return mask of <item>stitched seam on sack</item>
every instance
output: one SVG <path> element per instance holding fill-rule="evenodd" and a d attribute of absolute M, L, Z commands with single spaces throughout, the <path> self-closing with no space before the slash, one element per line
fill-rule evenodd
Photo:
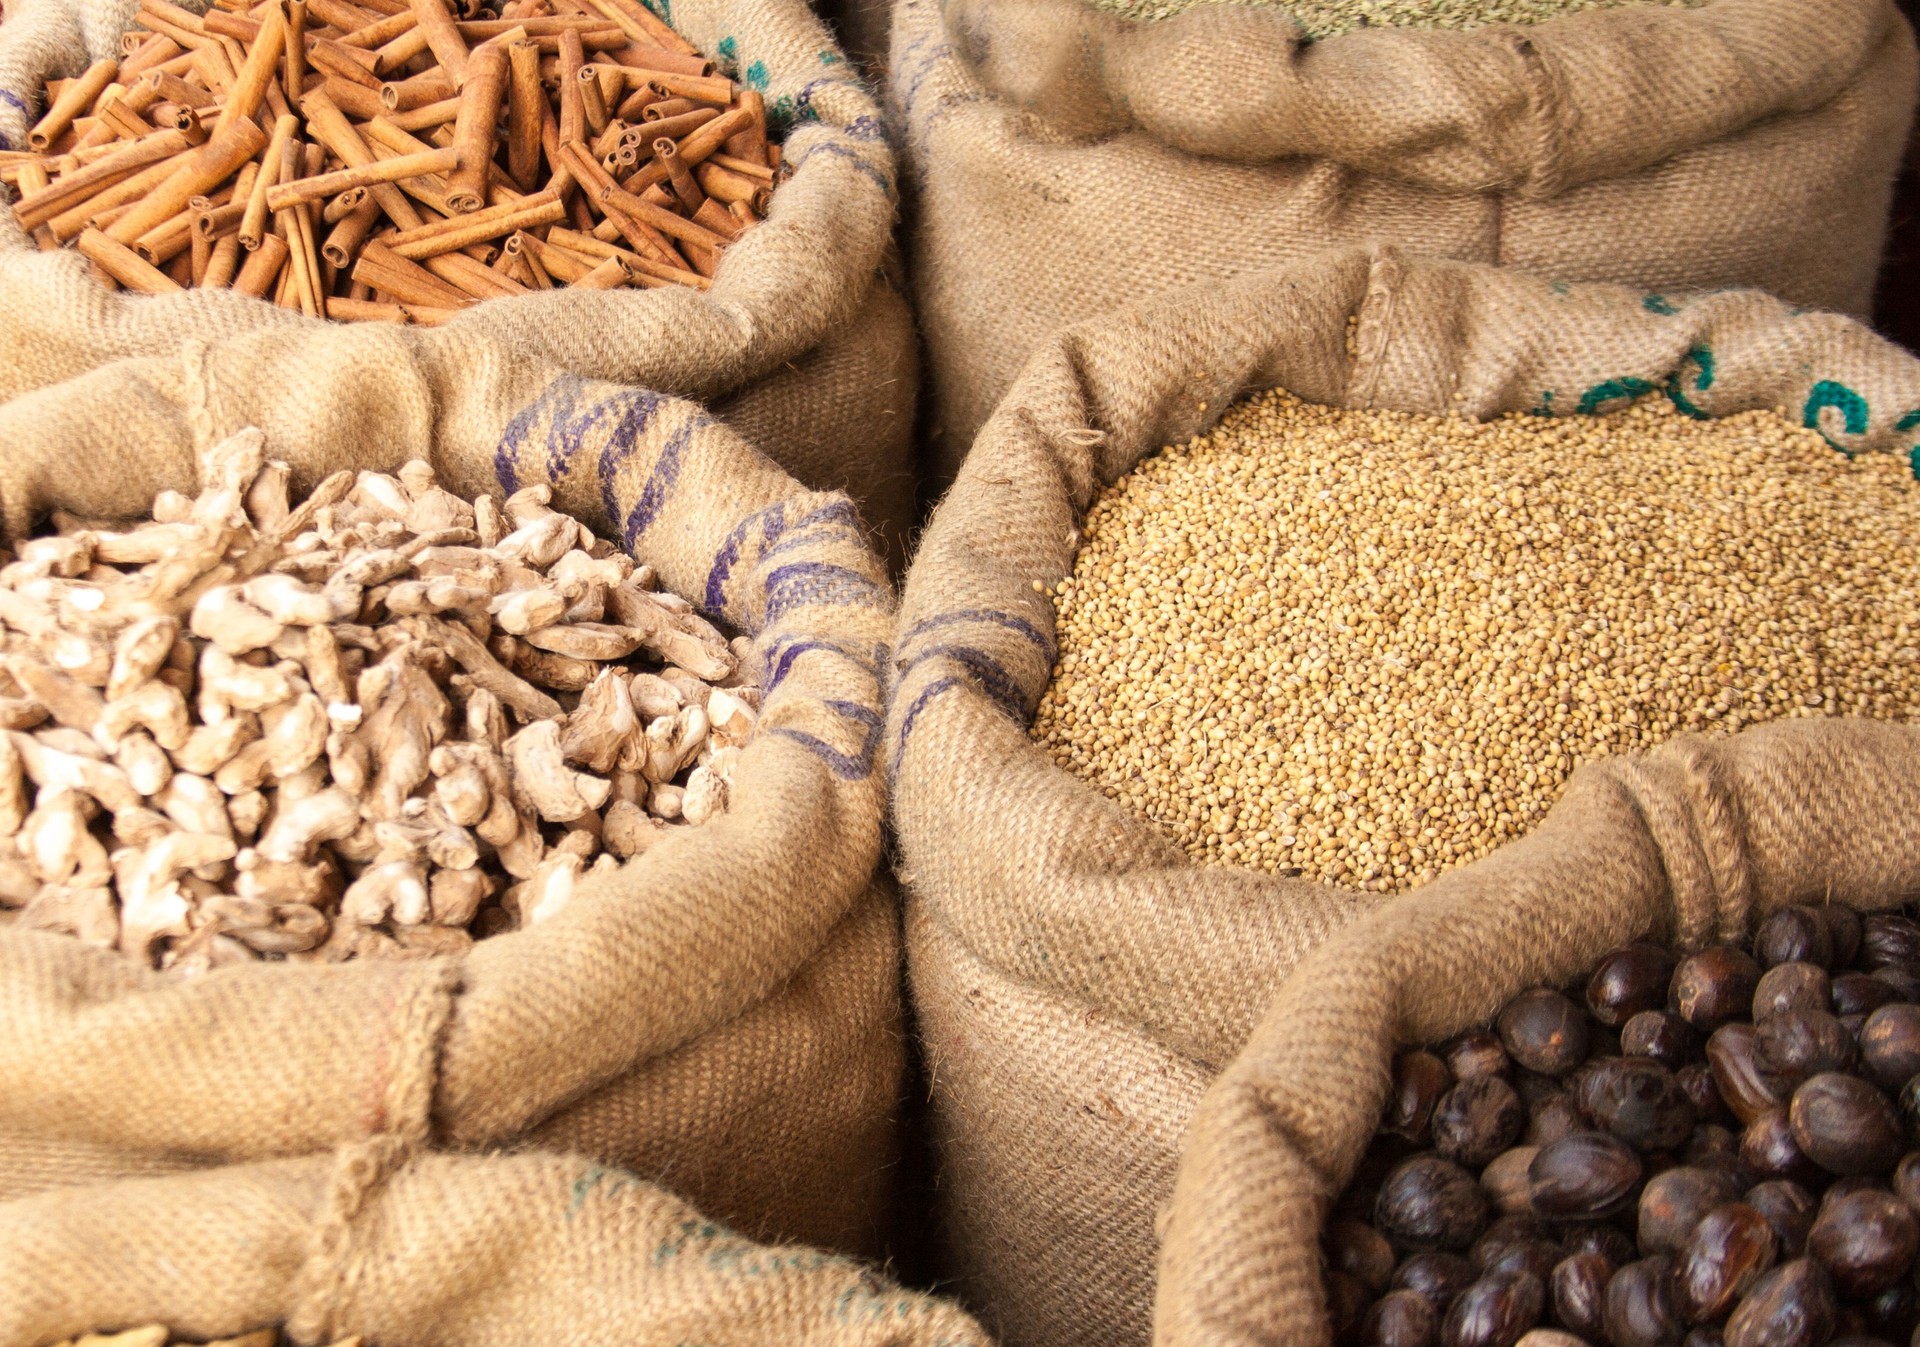
<path fill-rule="evenodd" d="M 383 1093 L 381 1130 L 413 1145 L 430 1141 L 433 1105 L 441 1072 L 441 1052 L 451 1020 L 462 972 L 460 964 L 448 959 L 425 960 L 421 976 L 403 992 L 392 1025 L 390 1052 L 391 1071 Z"/>
<path fill-rule="evenodd" d="M 1383 375 L 1386 356 L 1392 341 L 1399 286 L 1404 270 L 1398 251 L 1388 245 L 1374 249 L 1370 258 L 1367 284 L 1359 307 L 1355 344 L 1356 349 L 1345 401 L 1349 408 L 1364 409 L 1372 406 L 1375 391 Z"/>
<path fill-rule="evenodd" d="M 287 1333 L 298 1343 L 315 1344 L 335 1338 L 336 1313 L 347 1304 L 352 1291 L 353 1227 L 378 1189 L 413 1157 L 416 1147 L 397 1136 L 386 1135 L 338 1149 L 310 1232 L 307 1253 L 292 1283 L 292 1310 L 286 1322 Z"/>
<path fill-rule="evenodd" d="M 1687 948 L 1696 945 L 1716 924 L 1718 904 L 1710 893 L 1703 902 L 1696 893 L 1681 894 L 1675 875 L 1675 861 L 1683 860 L 1682 849 L 1692 852 L 1693 869 L 1712 878 L 1712 864 L 1705 854 L 1696 829 L 1683 827 L 1670 841 L 1656 822 L 1656 801 L 1670 801 L 1672 793 L 1657 782 L 1637 756 L 1608 762 L 1607 768 L 1634 811 L 1644 837 L 1652 844 L 1666 888 L 1666 901 L 1673 918 L 1673 939 Z"/>

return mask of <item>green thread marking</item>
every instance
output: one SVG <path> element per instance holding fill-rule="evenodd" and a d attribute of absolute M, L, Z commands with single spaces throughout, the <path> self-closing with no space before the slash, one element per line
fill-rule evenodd
<path fill-rule="evenodd" d="M 1664 316 L 1675 316 L 1679 310 L 1663 295 L 1655 293 L 1644 296 L 1642 302 L 1644 308 L 1651 313 Z"/>
<path fill-rule="evenodd" d="M 1915 446 L 1909 453 L 1909 466 L 1916 480 L 1920 482 L 1920 446 Z"/>
<path fill-rule="evenodd" d="M 1689 351 L 1681 367 L 1670 373 L 1665 385 L 1667 396 L 1676 408 L 1693 419 L 1702 420 L 1710 419 L 1710 415 L 1695 405 L 1682 390 L 1683 372 L 1687 363 L 1692 363 L 1697 369 L 1693 382 L 1695 392 L 1704 392 L 1712 387 L 1716 376 L 1715 360 L 1710 349 L 1703 345 L 1696 346 Z"/>
<path fill-rule="evenodd" d="M 1576 414 L 1590 415 L 1609 402 L 1635 399 L 1653 391 L 1656 386 L 1648 380 L 1632 376 L 1602 382 L 1589 389 L 1582 397 L 1576 409 Z"/>
<path fill-rule="evenodd" d="M 1548 389 L 1543 391 L 1537 404 L 1529 414 L 1538 417 L 1549 417 L 1554 416 L 1553 402 L 1555 395 L 1554 390 Z"/>
<path fill-rule="evenodd" d="M 830 66 L 842 63 L 844 59 L 840 54 L 831 50 L 822 50 L 816 54 L 821 64 Z"/>
<path fill-rule="evenodd" d="M 1834 449 L 1845 454 L 1851 451 L 1828 435 L 1822 423 L 1822 414 L 1829 408 L 1838 409 L 1842 415 L 1844 433 L 1851 436 L 1865 434 L 1870 421 L 1870 410 L 1867 400 L 1850 387 L 1833 380 L 1820 380 L 1813 385 L 1803 411 L 1803 425 L 1820 433 Z"/>
<path fill-rule="evenodd" d="M 1920 409 L 1914 409 L 1903 416 L 1894 424 L 1894 430 L 1898 432 L 1904 432 L 1920 426 Z"/>
<path fill-rule="evenodd" d="M 1563 297 L 1571 293 L 1570 285 L 1563 281 L 1553 281 L 1549 283 L 1549 291 L 1556 296 Z"/>
<path fill-rule="evenodd" d="M 716 56 L 730 70 L 737 66 L 738 43 L 735 36 L 729 35 L 721 39 L 716 47 Z"/>
<path fill-rule="evenodd" d="M 763 61 L 755 60 L 744 71 L 744 82 L 757 91 L 764 93 L 768 86 L 770 78 L 768 70 Z"/>

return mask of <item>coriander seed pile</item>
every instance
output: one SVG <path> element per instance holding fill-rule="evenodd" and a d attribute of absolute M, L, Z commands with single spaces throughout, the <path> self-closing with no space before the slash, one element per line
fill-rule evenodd
<path fill-rule="evenodd" d="M 1061 653 L 1033 729 L 1060 764 L 1166 829 L 1198 860 L 1263 868 L 1380 892 L 1408 888 L 1526 833 L 1543 817 L 1577 765 L 1691 732 L 1728 732 L 1771 719 L 1814 714 L 1909 718 L 1920 705 L 1920 497 L 1904 463 L 1881 455 L 1850 460 L 1770 411 L 1699 422 L 1653 400 L 1604 417 L 1465 419 L 1327 409 L 1272 391 L 1237 405 L 1212 433 L 1146 459 L 1093 505 L 1072 574 L 1056 592 Z"/>
<path fill-rule="evenodd" d="M 1707 0 L 1250 0 L 1288 9 L 1311 39 L 1324 39 L 1367 27 L 1407 27 L 1464 30 L 1491 24 L 1536 24 L 1584 10 L 1650 3 L 1697 8 Z M 1092 0 L 1093 4 L 1136 20 L 1161 20 L 1188 9 L 1196 0 Z"/>

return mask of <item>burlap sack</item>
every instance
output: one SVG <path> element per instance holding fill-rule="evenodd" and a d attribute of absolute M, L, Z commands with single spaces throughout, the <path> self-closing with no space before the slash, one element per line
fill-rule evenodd
<path fill-rule="evenodd" d="M 917 198 L 912 249 L 918 305 L 931 355 L 937 459 L 950 470 L 1039 341 L 1055 328 L 1175 286 L 1280 266 L 1333 246 L 1388 240 L 1423 255 L 1496 263 L 1561 278 L 1666 289 L 1756 285 L 1800 305 L 1867 311 L 1916 85 L 1913 36 L 1892 0 L 1716 0 L 1702 8 L 1624 8 L 1584 12 L 1531 27 L 1449 31 L 1370 29 L 1307 45 L 1283 10 L 1207 3 L 1161 23 L 1132 24 L 1072 0 L 896 0 L 890 92 Z"/>
<path fill-rule="evenodd" d="M 1329 941 L 1297 966 L 1241 1054 L 1218 1078 L 1193 1121 L 1168 1224 L 1153 1331 L 1156 1344 L 1323 1346 L 1332 1342 L 1320 1277 L 1319 1226 L 1369 1142 L 1384 1104 L 1395 1045 L 1431 1042 L 1488 1020 L 1507 999 L 1529 986 L 1572 983 L 1611 947 L 1646 936 L 1687 948 L 1747 933 L 1764 913 L 1789 903 L 1835 901 L 1866 909 L 1895 906 L 1920 892 L 1920 843 L 1911 822 L 1920 804 L 1920 728 L 1838 719 L 1780 723 L 1716 742 L 1688 736 L 1648 754 L 1599 762 L 1575 774 L 1560 802 L 1534 833 L 1473 866 L 1448 874 Z"/>
<path fill-rule="evenodd" d="M 371 1142 L 341 1153 L 61 1191 L 0 1205 L 0 1345 L 34 1347 L 93 1330 L 158 1322 L 184 1337 L 210 1340 L 281 1323 L 296 1342 L 320 1345 L 348 1335 L 409 1347 L 522 1347 L 529 1342 L 664 1347 L 693 1342 L 719 1347 L 987 1347 L 987 1337 L 956 1307 L 900 1289 L 849 1260 L 802 1247 L 766 1247 L 741 1238 L 639 1177 L 577 1156 L 409 1157 L 403 1147 Z"/>
<path fill-rule="evenodd" d="M 1251 871 L 1193 867 L 1172 840 L 1056 766 L 1025 732 L 1055 658 L 1050 587 L 1070 572 L 1078 522 L 1097 494 L 1149 452 L 1207 429 L 1242 392 L 1279 385 L 1314 403 L 1486 416 L 1513 409 L 1598 410 L 1656 390 L 1705 415 L 1782 405 L 1849 450 L 1909 448 L 1920 420 L 1920 363 L 1842 316 L 1797 312 L 1752 291 L 1655 302 L 1618 287 L 1569 287 L 1470 264 L 1403 261 L 1396 253 L 1349 250 L 1300 266 L 1170 293 L 1057 334 L 1043 345 L 987 425 L 927 530 L 904 594 L 888 732 L 903 875 L 912 890 L 907 943 L 916 1011 L 925 1026 L 958 1289 L 1014 1347 L 1141 1343 L 1148 1337 L 1158 1207 L 1167 1201 L 1185 1127 L 1209 1082 L 1240 1050 L 1283 983 L 1303 998 L 1318 981 L 1288 974 L 1313 947 L 1379 906 L 1379 898 Z M 1329 1088 L 1323 1075 L 1292 1098 L 1319 1100 Z M 1198 1296 L 1213 1271 L 1188 1262 Z"/>
<path fill-rule="evenodd" d="M 728 250 L 710 291 L 551 292 L 486 303 L 447 326 L 449 341 L 485 335 L 529 358 L 589 378 L 635 384 L 704 402 L 811 488 L 848 491 L 896 550 L 913 511 L 911 432 L 918 361 L 910 314 L 885 268 L 894 215 L 892 156 L 879 127 L 876 104 L 803 0 L 679 0 L 670 18 L 687 37 L 764 93 L 774 121 L 794 127 L 784 146 L 795 175 L 778 190 L 767 222 Z M 77 254 L 40 254 L 0 209 L 0 401 L 129 356 L 172 353 L 182 337 L 227 343 L 237 362 L 250 358 L 245 335 L 307 330 L 315 321 L 236 294 L 207 291 L 150 299 L 105 294 Z M 135 0 L 20 0 L 0 33 L 0 150 L 22 144 L 46 78 L 77 73 L 92 59 L 118 54 L 118 37 L 132 22 Z"/>
<path fill-rule="evenodd" d="M 880 852 L 880 651 L 891 630 L 892 595 L 845 496 L 809 493 L 696 405 L 530 365 L 487 335 L 341 329 L 312 324 L 253 334 L 172 358 L 126 361 L 0 406 L 0 521 L 17 537 L 49 506 L 102 515 L 138 511 L 158 488 L 192 489 L 198 447 L 241 424 L 260 423 L 304 490 L 321 472 L 431 458 L 447 485 L 468 495 L 549 481 L 557 502 L 656 567 L 664 584 L 754 637 L 768 696 L 725 819 L 665 840 L 542 925 L 480 942 L 467 957 L 406 964 L 247 965 L 184 981 L 58 936 L 0 931 L 0 998 L 10 1011 L 0 1064 L 0 1193 L 154 1168 L 304 1154 L 377 1134 L 429 1139 L 456 1149 L 567 1148 L 659 1178 L 750 1235 L 870 1248 L 890 1160 L 901 1063 L 895 903 L 876 867 Z"/>

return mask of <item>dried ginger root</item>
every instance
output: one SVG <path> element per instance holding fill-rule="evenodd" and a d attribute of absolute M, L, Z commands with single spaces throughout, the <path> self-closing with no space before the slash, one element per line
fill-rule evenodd
<path fill-rule="evenodd" d="M 162 493 L 149 521 L 128 526 L 56 515 L 56 534 L 27 541 L 0 571 L 0 924 L 67 933 L 157 967 L 194 971 L 257 957 L 321 961 L 461 952 L 476 938 L 525 927 L 563 909 L 579 881 L 641 854 L 671 830 L 705 823 L 726 809 L 733 767 L 757 720 L 761 691 L 740 672 L 749 642 L 728 639 L 617 548 L 550 506 L 546 486 L 469 502 L 439 487 L 428 464 L 411 462 L 394 475 L 336 472 L 296 506 L 285 465 L 264 460 L 262 434 L 249 429 L 208 451 L 198 498 Z"/>

